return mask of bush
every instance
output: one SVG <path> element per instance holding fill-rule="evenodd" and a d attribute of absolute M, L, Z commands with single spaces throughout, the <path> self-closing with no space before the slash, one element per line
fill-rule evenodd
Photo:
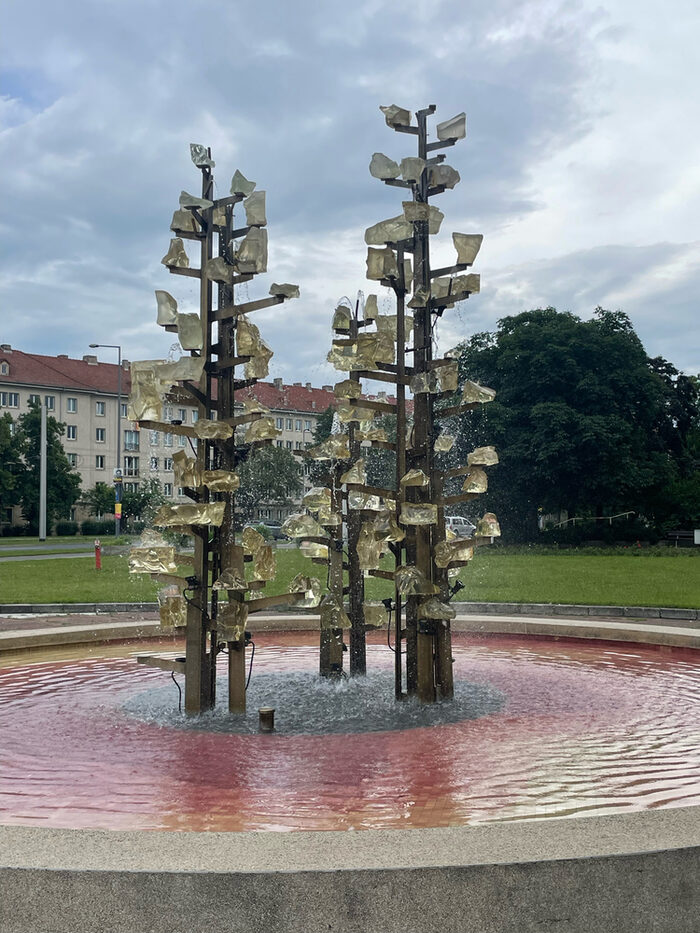
<path fill-rule="evenodd" d="M 63 536 L 68 536 L 77 535 L 79 530 L 79 526 L 77 522 L 68 520 L 61 520 L 56 523 L 54 531 L 56 535 Z"/>
<path fill-rule="evenodd" d="M 128 523 L 128 528 L 127 530 L 129 534 L 141 534 L 146 527 L 145 521 L 137 520 L 133 520 Z"/>
<path fill-rule="evenodd" d="M 576 547 L 590 544 L 594 546 L 612 546 L 620 544 L 633 544 L 637 542 L 656 543 L 659 539 L 659 535 L 655 528 L 649 526 L 638 518 L 612 520 L 611 524 L 606 521 L 583 520 L 558 528 L 551 528 L 540 532 L 538 542 L 543 544 Z"/>
<path fill-rule="evenodd" d="M 115 526 L 113 521 L 107 520 L 84 520 L 81 525 L 81 535 L 100 537 L 99 536 L 115 535 Z"/>

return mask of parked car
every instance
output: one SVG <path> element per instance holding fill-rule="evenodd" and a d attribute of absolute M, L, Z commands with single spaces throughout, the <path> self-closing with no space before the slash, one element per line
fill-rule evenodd
<path fill-rule="evenodd" d="M 252 523 L 252 527 L 256 528 L 262 526 L 269 532 L 274 540 L 287 540 L 287 535 L 282 532 L 281 527 L 281 523 L 269 520 L 261 520 L 256 522 Z"/>
<path fill-rule="evenodd" d="M 475 531 L 476 526 L 467 519 L 461 516 L 445 516 L 445 527 L 455 533 L 458 537 L 467 538 L 471 538 Z"/>

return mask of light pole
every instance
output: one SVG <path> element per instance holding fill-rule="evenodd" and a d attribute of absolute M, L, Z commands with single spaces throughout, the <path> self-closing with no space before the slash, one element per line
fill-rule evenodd
<path fill-rule="evenodd" d="M 122 376 L 121 345 L 107 345 L 91 343 L 89 348 L 112 348 L 118 350 L 118 388 L 117 411 L 117 443 L 116 466 L 114 474 L 115 498 L 115 536 L 119 536 L 121 523 L 121 502 L 122 482 L 121 459 L 121 422 L 122 388 Z"/>

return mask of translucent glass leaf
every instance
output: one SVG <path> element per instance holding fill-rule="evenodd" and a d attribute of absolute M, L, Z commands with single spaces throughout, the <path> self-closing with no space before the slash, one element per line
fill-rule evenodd
<path fill-rule="evenodd" d="M 225 503 L 208 503 L 173 505 L 165 505 L 160 508 L 153 521 L 154 525 L 164 527 L 189 525 L 220 526 L 223 520 Z"/>
<path fill-rule="evenodd" d="M 192 381 L 197 382 L 201 378 L 206 360 L 203 356 L 198 357 L 184 356 L 177 360 L 174 364 L 168 364 L 172 369 L 172 383 L 180 381 Z"/>
<path fill-rule="evenodd" d="M 243 397 L 242 401 L 244 409 L 247 414 L 267 413 L 271 410 L 256 398 L 253 396 Z"/>
<path fill-rule="evenodd" d="M 430 214 L 430 206 L 427 202 L 409 201 L 404 201 L 402 204 L 405 219 L 410 222 L 428 221 Z"/>
<path fill-rule="evenodd" d="M 357 399 L 361 394 L 361 387 L 359 382 L 350 379 L 346 379 L 336 383 L 333 390 L 336 398 L 343 399 Z"/>
<path fill-rule="evenodd" d="M 246 214 L 246 225 L 251 226 L 265 226 L 267 222 L 266 219 L 266 192 L 263 190 L 258 190 L 251 194 L 243 203 Z"/>
<path fill-rule="evenodd" d="M 199 232 L 200 228 L 193 213 L 189 210 L 183 208 L 174 211 L 170 226 L 170 229 L 177 234 L 182 233 L 194 233 Z"/>
<path fill-rule="evenodd" d="M 378 515 L 374 522 L 375 533 L 383 543 L 397 543 L 405 539 L 405 531 L 400 528 L 395 519 L 394 515 L 389 511 L 384 511 Z M 385 507 L 388 501 L 385 500 Z"/>
<path fill-rule="evenodd" d="M 180 209 L 181 208 L 195 207 L 201 210 L 206 210 L 213 207 L 213 201 L 192 195 L 183 190 L 180 195 L 179 200 Z"/>
<path fill-rule="evenodd" d="M 367 267 L 367 278 L 373 280 L 380 280 L 385 278 L 398 277 L 398 268 L 395 254 L 389 246 L 384 249 L 369 247 L 366 261 Z"/>
<path fill-rule="evenodd" d="M 174 454 L 173 459 L 174 480 L 176 486 L 193 488 L 200 485 L 196 459 L 187 456 L 185 450 L 179 450 Z"/>
<path fill-rule="evenodd" d="M 435 597 L 421 601 L 418 610 L 418 617 L 422 619 L 434 619 L 444 621 L 450 621 L 456 617 L 456 609 Z"/>
<path fill-rule="evenodd" d="M 224 570 L 212 585 L 212 590 L 230 590 L 242 592 L 248 589 L 245 578 L 239 572 L 232 570 Z"/>
<path fill-rule="evenodd" d="M 300 513 L 289 515 L 282 525 L 281 531 L 290 538 L 315 537 L 326 538 L 326 533 L 324 530 L 312 516 Z"/>
<path fill-rule="evenodd" d="M 429 183 L 431 187 L 443 186 L 448 189 L 452 189 L 460 182 L 460 175 L 458 171 L 449 165 L 443 163 L 429 168 Z"/>
<path fill-rule="evenodd" d="M 397 216 L 378 223 L 366 229 L 364 236 L 366 245 L 376 246 L 408 239 L 413 237 L 414 233 L 413 225 L 407 221 L 403 215 Z"/>
<path fill-rule="evenodd" d="M 415 291 L 413 296 L 408 303 L 408 308 L 422 308 L 426 306 L 431 296 L 431 291 L 429 287 L 423 286 L 419 286 Z"/>
<path fill-rule="evenodd" d="M 347 401 L 339 401 L 337 408 L 337 412 L 340 423 L 345 424 L 352 422 L 367 422 L 372 420 L 375 416 L 374 410 L 362 408 Z"/>
<path fill-rule="evenodd" d="M 457 253 L 457 263 L 464 263 L 473 264 L 480 249 L 483 241 L 483 234 L 466 234 L 454 232 L 452 235 L 453 242 Z"/>
<path fill-rule="evenodd" d="M 380 497 L 375 495 L 354 490 L 349 490 L 347 496 L 347 502 L 349 510 L 358 510 L 381 511 L 382 506 Z"/>
<path fill-rule="evenodd" d="M 244 437 L 244 443 L 251 443 L 259 441 L 275 439 L 281 433 L 275 426 L 274 418 L 269 417 L 264 417 L 252 423 L 247 427 Z"/>
<path fill-rule="evenodd" d="M 242 641 L 245 636 L 245 630 L 248 617 L 248 605 L 241 599 L 233 599 L 228 602 L 219 602 L 216 623 L 217 636 L 221 641 L 232 642 Z"/>
<path fill-rule="evenodd" d="M 199 314 L 195 313 L 178 313 L 177 318 L 177 326 L 178 340 L 183 350 L 201 350 L 203 345 L 203 334 L 201 320 Z"/>
<path fill-rule="evenodd" d="M 325 507 L 328 508 L 331 504 L 331 492 L 330 488 L 324 487 L 313 487 L 309 492 L 304 495 L 302 501 L 308 510 L 314 512 Z"/>
<path fill-rule="evenodd" d="M 499 460 L 497 452 L 493 446 L 483 446 L 475 449 L 468 454 L 467 461 L 468 466 L 476 465 L 489 466 L 498 464 Z"/>
<path fill-rule="evenodd" d="M 241 537 L 241 542 L 245 553 L 254 556 L 265 544 L 265 538 L 253 527 L 248 525 L 243 529 Z"/>
<path fill-rule="evenodd" d="M 457 389 L 458 381 L 458 365 L 456 361 L 451 361 L 447 364 L 439 366 L 427 372 L 417 374 L 410 379 L 409 387 L 414 394 L 426 393 L 439 394 L 453 392 Z"/>
<path fill-rule="evenodd" d="M 436 128 L 438 139 L 444 141 L 451 139 L 463 139 L 466 135 L 466 114 L 463 112 L 448 120 L 438 124 Z"/>
<path fill-rule="evenodd" d="M 318 445 L 309 449 L 308 453 L 311 459 L 322 461 L 335 459 L 344 460 L 350 459 L 349 440 L 348 435 L 344 434 L 331 435 L 332 436 L 325 441 Z"/>
<path fill-rule="evenodd" d="M 207 262 L 205 269 L 205 273 L 206 277 L 214 281 L 226 284 L 231 284 L 234 270 L 232 266 L 227 263 L 224 257 L 215 257 Z"/>
<path fill-rule="evenodd" d="M 199 418 L 194 426 L 194 431 L 197 437 L 203 439 L 229 439 L 233 434 L 233 428 L 225 422 Z"/>
<path fill-rule="evenodd" d="M 261 227 L 253 227 L 242 240 L 238 249 L 235 253 L 236 264 L 241 273 L 250 273 L 255 274 L 267 271 L 268 251 L 268 239 L 266 229 Z"/>
<path fill-rule="evenodd" d="M 496 391 L 492 389 L 469 380 L 464 383 L 462 391 L 462 401 L 465 403 L 487 403 L 493 401 L 496 395 Z"/>
<path fill-rule="evenodd" d="M 361 527 L 357 543 L 357 554 L 360 569 L 364 571 L 379 568 L 383 550 L 381 539 L 377 538 L 373 522 L 364 522 Z"/>
<path fill-rule="evenodd" d="M 181 268 L 189 268 L 189 259 L 185 250 L 183 240 L 178 237 L 170 239 L 170 246 L 166 255 L 162 259 L 160 263 L 168 267 Z"/>
<path fill-rule="evenodd" d="M 403 179 L 407 181 L 418 182 L 426 166 L 426 160 L 416 157 L 407 157 L 401 160 L 400 167 L 400 171 Z"/>
<path fill-rule="evenodd" d="M 314 608 L 318 606 L 321 600 L 321 586 L 320 581 L 316 578 L 299 574 L 291 580 L 287 589 L 287 593 L 297 593 L 303 590 L 305 597 L 294 604 L 300 608 Z"/>
<path fill-rule="evenodd" d="M 169 586 L 160 591 L 158 595 L 160 627 L 167 631 L 176 628 L 185 628 L 187 621 L 187 605 L 183 596 L 175 586 Z"/>
<path fill-rule="evenodd" d="M 460 562 L 465 562 L 471 560 L 474 555 L 474 544 L 471 539 L 455 538 L 451 540 L 446 540 L 438 543 L 435 548 L 434 554 L 436 566 L 440 568 L 447 568 L 451 563 Z"/>
<path fill-rule="evenodd" d="M 167 325 L 173 325 L 177 323 L 177 316 L 178 310 L 177 301 L 167 291 L 161 290 L 156 290 L 155 293 L 157 304 L 157 324 L 162 326 Z"/>
<path fill-rule="evenodd" d="M 310 558 L 328 559 L 329 554 L 329 550 L 327 546 L 315 542 L 305 541 L 302 540 L 299 545 L 299 550 L 305 557 Z"/>
<path fill-rule="evenodd" d="M 236 170 L 232 178 L 230 189 L 230 195 L 242 195 L 247 197 L 251 195 L 256 186 L 256 183 L 248 180 L 239 170 Z"/>
<path fill-rule="evenodd" d="M 475 534 L 476 537 L 500 537 L 501 533 L 500 526 L 495 514 L 491 513 L 486 513 L 477 523 Z"/>
<path fill-rule="evenodd" d="M 258 550 L 254 556 L 253 567 L 253 579 L 256 581 L 269 581 L 274 579 L 276 571 L 276 561 L 274 552 L 271 545 L 264 545 Z"/>
<path fill-rule="evenodd" d="M 350 620 L 341 602 L 330 594 L 326 594 L 320 602 L 320 625 L 321 629 L 349 629 L 351 626 Z"/>
<path fill-rule="evenodd" d="M 455 442 L 455 436 L 443 433 L 439 435 L 434 444 L 434 451 L 437 453 L 442 453 L 449 452 L 452 448 Z"/>
<path fill-rule="evenodd" d="M 488 486 L 488 478 L 486 472 L 482 469 L 478 467 L 474 467 L 466 474 L 462 488 L 462 492 L 477 494 L 486 493 Z"/>
<path fill-rule="evenodd" d="M 413 503 L 403 502 L 401 505 L 401 511 L 399 521 L 404 525 L 424 525 L 437 524 L 438 518 L 437 514 L 438 510 L 437 505 L 429 503 Z"/>
<path fill-rule="evenodd" d="M 208 488 L 211 492 L 234 492 L 240 488 L 240 477 L 234 472 L 221 469 L 215 470 L 205 470 L 202 474 L 202 484 Z"/>
<path fill-rule="evenodd" d="M 385 117 L 386 124 L 391 127 L 399 125 L 410 125 L 411 119 L 411 112 L 396 105 L 380 106 L 380 109 Z"/>
<path fill-rule="evenodd" d="M 439 593 L 439 588 L 428 580 L 422 572 L 416 567 L 412 565 L 408 565 L 399 568 L 395 571 L 394 576 L 398 592 L 403 596 L 426 595 L 433 595 Z"/>
<path fill-rule="evenodd" d="M 364 485 L 366 482 L 366 475 L 365 462 L 364 458 L 359 458 L 347 471 L 341 474 L 340 479 L 340 483 L 349 484 L 359 484 Z"/>
<path fill-rule="evenodd" d="M 200 144 L 190 143 L 190 149 L 191 159 L 195 166 L 213 168 L 215 167 L 215 163 L 209 156 L 207 147 Z"/>
<path fill-rule="evenodd" d="M 378 629 L 387 624 L 388 618 L 387 610 L 381 601 L 365 601 L 363 604 L 363 614 L 365 626 L 370 629 Z"/>
<path fill-rule="evenodd" d="M 325 527 L 338 527 L 342 522 L 342 517 L 341 512 L 333 511 L 329 505 L 323 505 L 318 511 L 317 518 L 319 523 Z"/>
<path fill-rule="evenodd" d="M 355 439 L 361 442 L 370 442 L 374 441 L 381 442 L 387 442 L 388 438 L 386 430 L 380 427 L 372 426 L 370 422 L 361 422 L 355 435 Z"/>
<path fill-rule="evenodd" d="M 300 290 L 298 285 L 286 283 L 281 284 L 273 283 L 268 293 L 273 296 L 282 296 L 287 299 L 300 298 Z"/>
<path fill-rule="evenodd" d="M 394 179 L 398 177 L 400 173 L 399 165 L 393 160 L 382 153 L 377 152 L 373 154 L 369 167 L 370 175 L 381 180 L 388 179 Z"/>
<path fill-rule="evenodd" d="M 365 321 L 370 321 L 375 319 L 378 315 L 377 298 L 377 294 L 368 294 L 365 299 L 364 308 L 363 312 Z"/>
<path fill-rule="evenodd" d="M 149 538 L 143 537 L 139 543 L 131 547 L 129 553 L 129 573 L 162 573 L 173 574 L 177 573 L 177 566 L 175 560 L 175 547 L 169 545 L 161 536 L 151 531 Z"/>
<path fill-rule="evenodd" d="M 352 316 L 351 310 L 348 306 L 340 304 L 335 310 L 332 322 L 332 328 L 335 330 L 348 330 L 350 327 Z"/>
<path fill-rule="evenodd" d="M 426 487 L 429 483 L 429 478 L 422 469 L 410 469 L 400 478 L 400 486 L 421 487 Z"/>

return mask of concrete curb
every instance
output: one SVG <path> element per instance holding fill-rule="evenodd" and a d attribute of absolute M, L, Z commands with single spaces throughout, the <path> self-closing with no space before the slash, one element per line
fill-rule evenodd
<path fill-rule="evenodd" d="M 700 619 L 700 609 L 661 607 L 580 605 L 576 604 L 468 602 L 455 603 L 459 614 L 479 614 L 551 616 L 568 616 L 602 618 L 618 617 L 635 619 L 652 618 L 681 619 L 693 621 Z M 45 614 L 94 612 L 99 613 L 108 613 L 142 611 L 157 611 L 157 603 L 138 602 L 134 603 L 54 603 L 42 604 L 36 603 L 0 604 L 0 614 Z M 287 608 L 284 614 L 290 614 Z"/>

